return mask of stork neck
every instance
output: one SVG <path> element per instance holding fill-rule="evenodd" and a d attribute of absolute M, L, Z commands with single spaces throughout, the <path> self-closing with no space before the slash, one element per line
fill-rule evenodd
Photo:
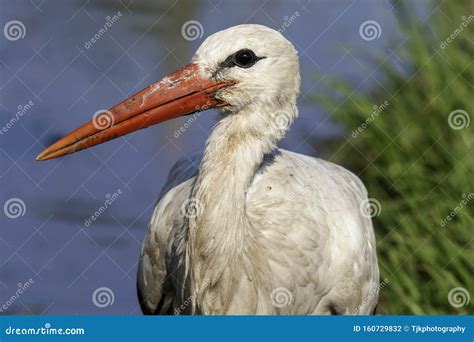
<path fill-rule="evenodd" d="M 237 113 L 224 114 L 217 124 L 208 139 L 193 194 L 196 199 L 203 201 L 203 205 L 208 205 L 203 213 L 205 217 L 214 213 L 216 208 L 232 211 L 231 217 L 235 217 L 236 213 L 244 214 L 246 193 L 257 169 L 263 161 L 265 154 L 269 153 L 275 148 L 277 143 L 284 135 L 288 127 L 297 115 L 297 109 L 294 101 L 285 101 L 276 108 L 274 106 L 256 105 L 243 109 Z M 217 198 L 232 200 L 230 202 L 217 202 Z M 222 210 L 217 216 L 223 217 Z"/>
<path fill-rule="evenodd" d="M 202 214 L 195 219 L 200 231 L 206 229 L 213 230 L 212 238 L 226 238 L 233 233 L 236 239 L 246 227 L 245 205 L 247 192 L 252 182 L 254 175 L 264 158 L 265 154 L 269 153 L 275 148 L 278 141 L 284 134 L 288 125 L 283 126 L 273 122 L 273 114 L 258 112 L 253 110 L 243 111 L 237 113 L 227 114 L 219 121 L 208 139 L 193 193 L 194 199 L 202 205 Z"/>
<path fill-rule="evenodd" d="M 215 285 L 223 277 L 231 277 L 231 273 L 239 272 L 239 268 L 245 255 L 258 248 L 253 227 L 246 214 L 246 196 L 256 171 L 263 161 L 265 154 L 270 153 L 276 146 L 277 141 L 284 135 L 288 125 L 279 125 L 274 123 L 274 113 L 265 113 L 254 111 L 243 111 L 224 116 L 218 123 L 209 137 L 192 195 L 197 204 L 198 215 L 189 219 L 189 259 L 194 287 L 200 289 Z M 287 117 L 293 118 L 296 114 L 296 107 L 289 106 Z"/>
<path fill-rule="evenodd" d="M 208 205 L 206 212 L 211 215 L 216 207 L 225 207 L 234 212 L 243 213 L 245 197 L 255 172 L 262 161 L 265 154 L 271 151 L 275 146 L 276 141 L 270 141 L 263 139 L 261 132 L 253 132 L 249 130 L 243 130 L 239 122 L 238 113 L 226 117 L 219 122 L 208 139 L 196 185 L 195 196 Z M 226 198 L 233 201 L 228 203 L 217 202 L 215 198 Z M 233 203 L 234 207 L 228 204 Z M 216 191 L 209 191 L 211 189 Z"/>

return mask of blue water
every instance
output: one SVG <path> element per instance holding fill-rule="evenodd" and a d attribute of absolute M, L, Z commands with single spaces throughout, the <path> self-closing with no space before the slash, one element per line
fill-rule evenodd
<path fill-rule="evenodd" d="M 300 100 L 300 117 L 280 146 L 303 153 L 317 155 L 319 150 L 307 143 L 308 138 L 325 138 L 341 134 L 342 128 L 331 121 L 327 113 L 310 101 L 310 96 L 324 90 L 323 82 L 333 77 L 345 77 L 360 91 L 377 85 L 377 73 L 367 57 L 372 53 L 388 54 L 405 39 L 397 28 L 390 1 L 158 1 L 57 1 L 1 0 L 1 26 L 18 19 L 25 27 L 24 37 L 13 41 L 0 36 L 0 127 L 7 128 L 0 136 L 0 203 L 2 207 L 11 198 L 19 198 L 21 216 L 12 219 L 0 210 L 0 314 L 140 314 L 135 292 L 135 273 L 142 240 L 156 200 L 169 169 L 178 158 L 202 148 L 215 118 L 213 111 L 203 115 L 178 139 L 172 135 L 187 119 L 178 119 L 58 160 L 37 163 L 33 158 L 47 145 L 92 117 L 96 111 L 107 108 L 187 62 L 207 35 L 236 24 L 258 23 L 282 30 L 300 51 L 303 95 Z M 359 35 L 359 25 L 366 20 L 377 20 L 382 30 L 379 39 L 364 41 Z M 204 36 L 193 41 L 186 41 L 181 34 L 181 25 L 190 20 L 200 21 Z M 103 308 L 93 304 L 93 291 L 100 287 L 107 287 L 113 292 L 113 302 Z M 88 50 L 84 46 L 119 10 L 122 15 Z M 98 219 L 86 227 L 85 221 L 120 189 L 120 194 Z M 8 124 L 21 105 L 23 109 L 29 107 L 12 125 Z M 18 289 L 31 279 L 31 284 L 18 295 Z"/>

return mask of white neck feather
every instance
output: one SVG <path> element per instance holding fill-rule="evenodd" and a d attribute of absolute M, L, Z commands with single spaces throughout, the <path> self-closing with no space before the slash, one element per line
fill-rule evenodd
<path fill-rule="evenodd" d="M 204 295 L 209 287 L 214 287 L 224 282 L 223 293 L 231 292 L 239 284 L 229 279 L 238 279 L 237 275 L 243 264 L 242 259 L 249 254 L 256 260 L 252 251 L 258 249 L 257 232 L 253 228 L 246 215 L 246 196 L 256 171 L 262 162 L 265 154 L 270 153 L 285 133 L 289 125 L 297 115 L 295 101 L 284 101 L 286 105 L 277 109 L 274 104 L 270 106 L 259 106 L 258 112 L 254 107 L 234 113 L 227 113 L 218 123 L 208 139 L 200 169 L 193 191 L 193 197 L 202 210 L 197 217 L 189 219 L 188 242 L 189 269 L 191 277 L 192 288 L 197 289 L 194 298 Z M 285 118 L 286 122 L 280 118 L 275 118 L 275 111 Z M 230 298 L 233 296 L 223 295 L 222 298 Z M 225 307 L 230 303 L 220 303 Z"/>

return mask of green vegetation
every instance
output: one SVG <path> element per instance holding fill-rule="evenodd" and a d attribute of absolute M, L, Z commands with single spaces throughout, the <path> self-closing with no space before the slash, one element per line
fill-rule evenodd
<path fill-rule="evenodd" d="M 366 92 L 353 90 L 345 81 L 331 83 L 331 88 L 337 90 L 345 102 L 341 106 L 340 99 L 317 98 L 334 120 L 343 124 L 347 129 L 347 135 L 336 142 L 326 142 L 333 152 L 328 155 L 330 160 L 343 165 L 359 175 L 368 188 L 369 196 L 381 202 L 382 212 L 374 219 L 381 276 L 381 280 L 388 279 L 389 283 L 382 289 L 378 314 L 473 314 L 474 295 L 473 256 L 474 218 L 474 63 L 474 1 L 466 0 L 433 3 L 433 15 L 424 24 L 412 9 L 397 3 L 398 21 L 403 33 L 409 39 L 395 51 L 406 64 L 403 71 L 385 58 L 377 58 L 383 76 L 376 75 L 383 85 Z M 454 304 L 467 301 L 466 294 L 470 295 L 470 304 L 455 307 L 448 302 L 448 295 L 451 290 L 461 286 L 464 291 L 451 296 Z M 447 220 L 451 212 L 453 217 Z"/>

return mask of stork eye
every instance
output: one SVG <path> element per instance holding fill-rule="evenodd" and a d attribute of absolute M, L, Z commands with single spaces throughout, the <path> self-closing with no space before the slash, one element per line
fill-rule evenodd
<path fill-rule="evenodd" d="M 256 56 L 252 50 L 248 49 L 242 49 L 227 57 L 226 60 L 218 65 L 222 68 L 230 68 L 236 66 L 243 68 L 249 68 L 255 64 L 259 60 L 266 57 L 260 57 Z"/>
<path fill-rule="evenodd" d="M 243 49 L 234 54 L 234 60 L 236 65 L 240 67 L 246 68 L 250 67 L 255 64 L 258 60 L 257 56 L 255 54 L 252 50 L 247 49 Z"/>

